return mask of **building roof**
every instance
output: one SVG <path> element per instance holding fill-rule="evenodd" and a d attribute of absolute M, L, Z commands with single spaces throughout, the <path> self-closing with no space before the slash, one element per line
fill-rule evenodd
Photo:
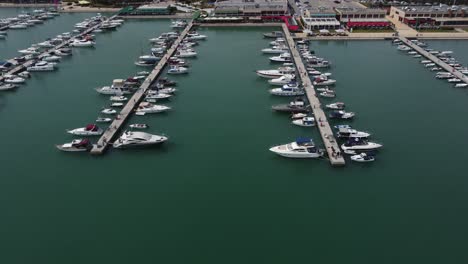
<path fill-rule="evenodd" d="M 407 13 L 440 13 L 455 12 L 459 12 L 463 11 L 468 12 L 468 6 L 455 6 L 439 5 L 437 5 L 432 6 L 397 6 L 399 7 L 394 6 L 392 7 Z"/>

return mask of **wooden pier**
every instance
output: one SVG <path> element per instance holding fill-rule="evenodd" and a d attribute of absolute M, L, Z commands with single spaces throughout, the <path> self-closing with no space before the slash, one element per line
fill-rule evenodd
<path fill-rule="evenodd" d="M 45 56 L 49 53 L 53 51 L 61 48 L 67 45 L 77 38 L 81 37 L 90 33 L 94 30 L 98 28 L 103 23 L 113 19 L 117 16 L 115 15 L 111 17 L 102 22 L 97 24 L 94 26 L 89 28 L 83 32 L 78 35 L 67 40 L 56 46 L 46 50 L 38 56 L 39 59 Z M 12 69 L 5 73 L 4 75 L 13 75 L 25 70 L 26 70 L 26 68 L 31 66 L 35 63 L 36 59 L 32 59 L 30 60 L 29 60 L 19 64 Z M 4 76 L 0 76 L 0 82 L 2 82 L 4 78 Z M 11 60 L 8 61 L 11 62 Z"/>
<path fill-rule="evenodd" d="M 320 102 L 317 96 L 301 57 L 297 49 L 294 41 L 286 25 L 282 24 L 283 30 L 290 49 L 291 55 L 297 68 L 300 77 L 315 118 L 317 125 L 328 154 L 330 162 L 333 166 L 342 166 L 346 164 L 342 154 L 338 155 L 336 154 L 342 152 L 335 138 L 332 130 L 328 122 L 327 117 L 321 106 Z"/>
<path fill-rule="evenodd" d="M 161 59 L 139 88 L 128 101 L 124 108 L 120 112 L 117 117 L 104 132 L 100 139 L 98 141 L 93 147 L 90 153 L 94 155 L 98 155 L 103 154 L 115 136 L 120 130 L 130 116 L 134 111 L 135 107 L 140 103 L 153 82 L 154 82 L 164 68 L 167 62 L 177 49 L 179 45 L 184 38 L 191 29 L 193 25 L 193 21 L 188 24 L 184 30 L 166 53 Z"/>
<path fill-rule="evenodd" d="M 419 46 L 412 42 L 406 38 L 400 36 L 399 38 L 402 42 L 410 47 L 423 56 L 432 61 L 440 67 L 450 73 L 454 75 L 455 77 L 468 84 L 468 77 L 462 73 L 438 58 L 438 57 L 432 54 L 431 54 Z"/>

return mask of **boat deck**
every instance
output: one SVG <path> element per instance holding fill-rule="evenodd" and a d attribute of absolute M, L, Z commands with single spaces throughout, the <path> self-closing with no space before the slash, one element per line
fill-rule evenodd
<path fill-rule="evenodd" d="M 106 20 L 94 26 L 89 28 L 83 32 L 76 36 L 69 39 L 54 47 L 48 49 L 39 55 L 38 57 L 42 57 L 49 53 L 53 51 L 61 48 L 67 45 L 77 38 L 85 35 L 90 33 L 94 30 L 96 29 L 104 22 L 114 19 L 117 15 L 114 15 Z M 12 69 L 5 73 L 7 75 L 13 75 L 18 73 L 24 70 L 28 67 L 33 65 L 35 61 L 35 59 L 31 59 L 33 60 L 24 61 L 26 62 L 19 64 Z M 0 76 L 0 82 L 2 82 L 4 78 L 4 77 Z M 11 60 L 8 61 L 11 62 Z"/>
<path fill-rule="evenodd" d="M 459 71 L 453 68 L 453 67 L 442 61 L 437 57 L 435 55 L 431 54 L 412 42 L 406 38 L 400 36 L 399 39 L 405 44 L 413 49 L 417 52 L 448 72 L 454 75 L 455 77 L 468 84 L 468 77 Z"/>
<path fill-rule="evenodd" d="M 283 24 L 282 26 L 295 64 L 303 85 L 312 110 L 316 120 L 317 125 L 328 154 L 331 165 L 336 166 L 342 166 L 346 164 L 342 154 L 338 155 L 336 154 L 341 152 L 340 148 L 334 136 L 333 132 L 327 119 L 327 117 L 321 106 L 320 102 L 316 94 L 313 86 L 301 57 L 295 45 L 295 43 L 286 25 Z"/>
<path fill-rule="evenodd" d="M 184 30 L 166 53 L 161 59 L 139 88 L 128 101 L 127 103 L 118 115 L 113 121 L 98 141 L 93 147 L 90 153 L 94 155 L 100 155 L 104 153 L 112 140 L 113 140 L 115 136 L 120 130 L 122 128 L 126 121 L 134 111 L 135 107 L 139 104 L 147 91 L 159 75 L 165 66 L 168 60 L 174 53 L 181 42 L 187 34 L 191 29 L 193 25 L 193 21 L 188 24 Z"/>

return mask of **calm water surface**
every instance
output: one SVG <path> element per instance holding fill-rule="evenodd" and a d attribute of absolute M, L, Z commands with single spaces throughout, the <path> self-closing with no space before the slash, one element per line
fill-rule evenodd
<path fill-rule="evenodd" d="M 265 28 L 212 28 L 199 30 L 209 38 L 196 47 L 199 58 L 192 60 L 191 74 L 177 77 L 179 93 L 166 104 L 174 108 L 167 114 L 133 117 L 131 121 L 149 123 L 149 132 L 168 134 L 170 142 L 159 149 L 110 151 L 103 157 L 58 152 L 53 145 L 71 140 L 64 130 L 93 122 L 102 107 L 109 104 L 107 97 L 99 95 L 92 88 L 109 84 L 113 79 L 127 77 L 142 69 L 133 65 L 134 59 L 149 49 L 147 39 L 169 30 L 169 20 L 147 21 L 131 20 L 114 33 L 98 35 L 95 49 L 76 49 L 72 58 L 63 60 L 57 72 L 37 74 L 17 91 L 0 95 L 1 145 L 0 209 L 1 263 L 8 263 L 276 263 L 466 263 L 467 219 L 465 164 L 468 127 L 466 116 L 467 92 L 438 80 L 416 60 L 399 52 L 390 43 L 382 41 L 348 42 L 314 42 L 311 48 L 334 63 L 330 70 L 337 81 L 337 100 L 343 101 L 358 115 L 351 125 L 373 132 L 375 140 L 385 145 L 376 162 L 365 166 L 350 164 L 344 168 L 331 168 L 326 160 L 287 160 L 269 153 L 268 148 L 274 144 L 290 142 L 299 136 L 312 136 L 320 143 L 317 130 L 291 126 L 288 116 L 271 112 L 270 105 L 288 101 L 269 96 L 267 82 L 255 75 L 254 70 L 276 67 L 259 50 L 269 44 L 261 35 Z M 432 44 L 441 48 L 454 50 L 459 59 L 468 63 L 467 57 L 462 58 L 463 49 L 457 50 L 458 42 L 446 41 Z M 56 32 L 69 31 L 75 22 L 70 18 L 69 25 Z M 22 47 L 29 45 L 26 38 L 16 44 Z"/>

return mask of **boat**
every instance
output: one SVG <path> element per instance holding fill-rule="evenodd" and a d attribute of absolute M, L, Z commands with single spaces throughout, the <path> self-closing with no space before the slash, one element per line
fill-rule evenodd
<path fill-rule="evenodd" d="M 319 77 L 318 79 L 317 77 L 313 83 L 314 86 L 323 86 L 334 85 L 336 82 L 336 80 L 332 79 L 324 79 Z"/>
<path fill-rule="evenodd" d="M 266 48 L 261 50 L 262 53 L 269 54 L 281 54 L 289 51 L 288 47 L 286 46 L 274 46 L 271 48 Z"/>
<path fill-rule="evenodd" d="M 290 75 L 292 74 L 297 70 L 293 67 L 279 67 L 278 69 L 270 70 L 257 70 L 256 73 L 258 76 L 271 79 L 278 78 L 285 75 Z"/>
<path fill-rule="evenodd" d="M 338 129 L 337 136 L 339 138 L 367 138 L 371 136 L 371 134 L 366 132 L 358 131 L 354 129 L 350 128 L 344 128 L 344 127 Z"/>
<path fill-rule="evenodd" d="M 2 80 L 6 83 L 15 84 L 20 84 L 25 82 L 25 80 L 24 78 L 12 75 L 4 75 L 4 80 Z"/>
<path fill-rule="evenodd" d="M 280 38 L 284 37 L 284 36 L 283 32 L 279 31 L 271 31 L 273 32 L 265 33 L 262 35 L 266 38 Z"/>
<path fill-rule="evenodd" d="M 291 56 L 290 53 L 286 52 L 284 53 L 283 53 L 278 56 L 270 57 L 270 61 L 275 62 L 282 62 L 280 63 L 288 62 L 292 62 Z"/>
<path fill-rule="evenodd" d="M 292 122 L 292 124 L 299 126 L 308 127 L 315 126 L 315 121 L 314 117 L 311 117 L 307 116 L 299 119 L 294 119 Z"/>
<path fill-rule="evenodd" d="M 113 119 L 109 118 L 98 117 L 96 120 L 97 123 L 107 123 L 113 121 L 111 120 Z"/>
<path fill-rule="evenodd" d="M 420 63 L 423 64 L 434 63 L 430 60 L 421 60 Z"/>
<path fill-rule="evenodd" d="M 158 85 L 167 86 L 176 86 L 177 84 L 177 82 L 169 79 L 166 77 L 162 77 L 158 79 L 156 84 Z"/>
<path fill-rule="evenodd" d="M 120 102 L 114 102 L 116 103 L 112 103 L 111 106 L 112 107 L 123 107 L 124 105 L 124 103 Z"/>
<path fill-rule="evenodd" d="M 139 71 L 139 73 L 138 71 L 136 75 L 145 75 L 146 76 L 150 74 L 150 72 L 146 71 Z"/>
<path fill-rule="evenodd" d="M 61 57 L 59 56 L 54 55 L 51 55 L 47 56 L 41 58 L 42 61 L 51 62 L 56 62 L 61 60 Z"/>
<path fill-rule="evenodd" d="M 91 150 L 92 146 L 91 142 L 87 139 L 76 139 L 70 142 L 59 145 L 56 145 L 57 148 L 62 151 L 73 152 L 82 152 Z"/>
<path fill-rule="evenodd" d="M 423 66 L 427 68 L 436 66 L 436 64 L 434 63 L 429 63 L 427 64 L 426 64 Z"/>
<path fill-rule="evenodd" d="M 37 46 L 44 48 L 51 48 L 55 46 L 49 41 L 43 41 L 45 42 L 38 43 Z"/>
<path fill-rule="evenodd" d="M 130 128 L 139 129 L 145 129 L 149 127 L 147 124 L 140 124 L 136 123 L 138 124 L 130 124 L 129 126 Z"/>
<path fill-rule="evenodd" d="M 55 65 L 45 61 L 41 61 L 31 66 L 27 67 L 27 71 L 31 72 L 36 71 L 51 71 L 55 70 Z"/>
<path fill-rule="evenodd" d="M 101 112 L 101 113 L 111 115 L 115 114 L 118 112 L 114 109 L 110 108 L 104 108 Z"/>
<path fill-rule="evenodd" d="M 350 157 L 351 160 L 357 162 L 371 162 L 375 161 L 375 156 L 366 154 L 367 153 L 362 153 L 360 154 L 354 155 Z"/>
<path fill-rule="evenodd" d="M 131 90 L 127 87 L 125 87 L 125 80 L 121 79 L 114 79 L 112 84 L 111 86 L 107 86 L 96 88 L 95 89 L 97 92 L 102 94 L 109 95 L 115 95 L 130 94 L 131 92 Z"/>
<path fill-rule="evenodd" d="M 68 45 L 75 47 L 93 47 L 95 44 L 95 42 L 91 40 L 84 39 L 80 40 L 76 39 Z"/>
<path fill-rule="evenodd" d="M 85 127 L 73 129 L 71 130 L 67 130 L 67 133 L 75 135 L 84 136 L 98 136 L 102 134 L 103 132 L 103 130 L 98 127 L 98 126 L 94 124 L 90 124 Z"/>
<path fill-rule="evenodd" d="M 305 94 L 304 90 L 300 88 L 297 84 L 287 84 L 280 88 L 276 88 L 272 89 L 269 90 L 270 94 L 274 95 L 283 96 L 301 96 Z"/>
<path fill-rule="evenodd" d="M 197 55 L 197 53 L 193 51 L 184 49 L 180 49 L 182 50 L 178 50 L 175 55 L 176 56 L 180 58 L 187 58 L 196 57 Z"/>
<path fill-rule="evenodd" d="M 314 144 L 312 139 L 308 138 L 299 138 L 295 141 L 287 144 L 275 146 L 270 148 L 270 151 L 275 153 L 281 156 L 291 158 L 318 158 L 323 156 L 323 150 L 318 149 Z"/>
<path fill-rule="evenodd" d="M 420 58 L 423 56 L 419 54 L 417 54 L 411 57 L 416 58 Z"/>
<path fill-rule="evenodd" d="M 71 56 L 72 54 L 72 50 L 68 48 L 60 48 L 62 49 L 58 49 L 54 51 L 54 54 L 60 56 Z"/>
<path fill-rule="evenodd" d="M 458 83 L 453 87 L 460 88 L 464 88 L 468 87 L 468 84 L 464 83 Z"/>
<path fill-rule="evenodd" d="M 172 96 L 171 94 L 161 93 L 152 93 L 154 94 L 150 94 L 145 97 L 145 100 L 158 100 L 167 99 L 171 97 Z"/>
<path fill-rule="evenodd" d="M 341 148 L 345 151 L 351 150 L 353 151 L 372 150 L 377 149 L 382 147 L 382 145 L 377 143 L 372 142 L 368 142 L 367 140 L 359 138 L 351 138 L 345 143 L 341 145 Z"/>
<path fill-rule="evenodd" d="M 158 62 L 154 61 L 146 61 L 140 60 L 134 63 L 134 64 L 138 66 L 144 67 L 148 67 L 153 66 Z"/>
<path fill-rule="evenodd" d="M 28 25 L 23 23 L 19 23 L 17 24 L 11 25 L 7 28 L 12 29 L 25 29 L 29 26 Z"/>
<path fill-rule="evenodd" d="M 411 50 L 411 48 L 405 45 L 399 45 L 397 48 L 398 50 L 403 51 L 407 51 Z"/>
<path fill-rule="evenodd" d="M 327 104 L 326 107 L 328 109 L 339 110 L 343 110 L 345 107 L 345 103 L 341 102 L 337 102 L 335 103 Z"/>
<path fill-rule="evenodd" d="M 184 28 L 186 27 L 188 23 L 184 20 L 175 20 L 177 21 L 172 21 L 171 23 L 171 27 L 174 28 Z"/>
<path fill-rule="evenodd" d="M 335 125 L 334 127 L 335 129 L 346 128 L 351 129 L 353 128 L 349 125 L 345 124 L 340 124 L 342 125 Z"/>
<path fill-rule="evenodd" d="M 157 90 L 152 90 L 148 91 L 148 95 L 163 93 L 164 94 L 172 94 L 176 92 L 177 90 L 176 88 L 170 87 L 166 87 L 164 88 L 157 88 Z"/>
<path fill-rule="evenodd" d="M 31 76 L 31 74 L 27 71 L 23 71 L 17 74 L 17 75 L 24 78 L 30 78 Z"/>
<path fill-rule="evenodd" d="M 319 94 L 321 97 L 329 98 L 333 98 L 337 96 L 336 95 L 334 91 L 333 90 L 330 90 L 322 92 Z"/>
<path fill-rule="evenodd" d="M 329 115 L 330 118 L 335 119 L 350 119 L 354 117 L 355 115 L 355 113 L 351 112 L 346 112 L 342 110 L 337 110 L 339 111 L 332 111 Z"/>
<path fill-rule="evenodd" d="M 164 136 L 155 135 L 143 132 L 137 131 L 125 131 L 113 144 L 113 148 L 125 148 L 130 147 L 145 146 L 158 145 L 165 142 L 169 139 Z"/>
<path fill-rule="evenodd" d="M 186 37 L 184 38 L 187 40 L 204 40 L 208 37 L 205 35 L 201 35 L 195 32 L 191 33 L 188 33 Z"/>
<path fill-rule="evenodd" d="M 0 83 L 0 91 L 3 91 L 12 90 L 18 87 L 17 85 L 9 83 L 3 84 L 5 83 Z"/>
<path fill-rule="evenodd" d="M 111 96 L 110 99 L 112 101 L 120 102 L 127 101 L 128 99 L 127 97 L 123 96 Z"/>
<path fill-rule="evenodd" d="M 167 111 L 171 109 L 170 107 L 162 105 L 155 105 L 151 103 L 147 102 L 143 102 L 141 103 L 140 103 L 136 110 L 136 112 L 145 113 L 158 113 Z"/>
<path fill-rule="evenodd" d="M 457 78 L 451 78 L 447 80 L 449 83 L 457 83 L 461 82 L 461 80 Z"/>
<path fill-rule="evenodd" d="M 304 100 L 299 98 L 294 101 L 293 101 L 288 104 L 281 104 L 272 106 L 272 109 L 276 111 L 285 112 L 293 112 L 291 113 L 299 112 L 303 112 L 307 111 L 307 107 L 304 101 Z"/>
<path fill-rule="evenodd" d="M 291 116 L 291 118 L 292 120 L 297 119 L 301 119 L 308 116 L 308 114 L 306 113 L 293 113 Z"/>
<path fill-rule="evenodd" d="M 18 50 L 19 53 L 29 55 L 35 55 L 40 54 L 40 52 L 38 48 L 31 47 L 26 49 L 20 50 Z"/>
<path fill-rule="evenodd" d="M 296 79 L 294 74 L 286 74 L 282 76 L 281 77 L 269 80 L 268 81 L 269 84 L 273 85 L 277 85 L 282 86 L 289 83 L 294 82 L 295 82 Z"/>
<path fill-rule="evenodd" d="M 415 55 L 419 53 L 415 51 L 414 51 L 409 51 L 408 54 L 411 55 Z"/>
<path fill-rule="evenodd" d="M 186 67 L 176 66 L 170 66 L 170 67 L 167 73 L 170 74 L 184 74 L 188 73 L 188 69 Z"/>

